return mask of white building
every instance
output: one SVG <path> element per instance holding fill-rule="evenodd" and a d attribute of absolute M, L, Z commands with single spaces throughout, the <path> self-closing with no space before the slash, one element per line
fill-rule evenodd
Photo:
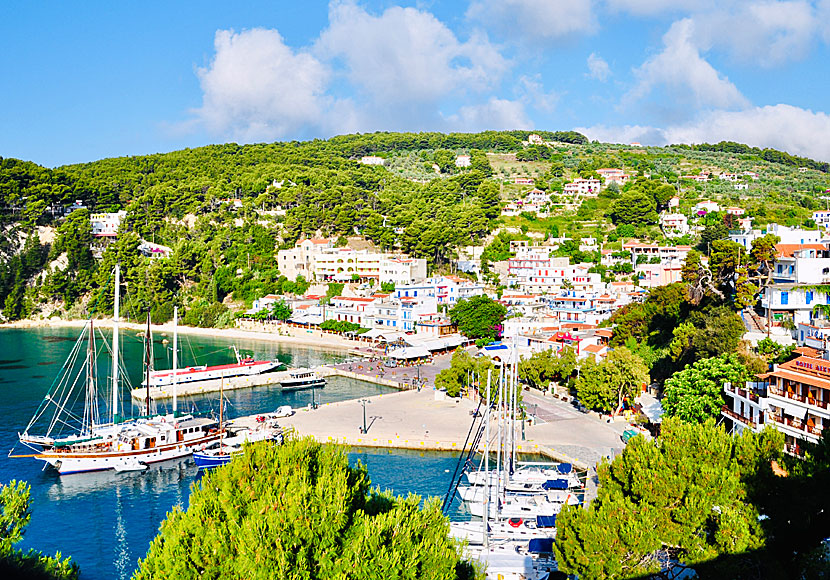
<path fill-rule="evenodd" d="M 436 276 L 415 284 L 396 286 L 394 297 L 399 299 L 418 298 L 423 299 L 427 297 L 435 298 L 437 305 L 447 305 L 451 307 L 461 300 L 484 294 L 484 285 L 476 283 L 466 279 L 455 276 Z"/>
<path fill-rule="evenodd" d="M 316 253 L 311 256 L 313 279 L 320 281 L 338 281 L 343 282 L 357 279 L 362 280 L 373 279 L 382 282 L 393 282 L 397 284 L 409 283 L 426 276 L 426 259 L 413 259 L 385 254 L 373 253 L 367 250 L 354 250 L 350 248 L 328 248 Z"/>
<path fill-rule="evenodd" d="M 461 168 L 470 167 L 471 163 L 471 157 L 468 155 L 460 155 L 456 157 L 455 166 Z"/>
<path fill-rule="evenodd" d="M 812 219 L 818 226 L 826 229 L 830 227 L 830 211 L 815 211 L 812 215 Z"/>
<path fill-rule="evenodd" d="M 718 203 L 710 200 L 706 200 L 696 204 L 692 209 L 693 213 L 708 213 L 717 212 L 721 209 Z"/>
<path fill-rule="evenodd" d="M 601 190 L 601 182 L 597 179 L 587 179 L 577 178 L 572 182 L 564 185 L 564 191 L 566 194 L 581 195 L 589 197 L 594 197 L 598 195 Z"/>
<path fill-rule="evenodd" d="M 545 192 L 538 189 L 534 189 L 529 192 L 525 198 L 525 202 L 534 204 L 543 205 L 550 202 L 550 196 Z"/>
<path fill-rule="evenodd" d="M 767 312 L 767 316 L 775 323 L 782 323 L 790 319 L 795 325 L 812 322 L 813 310 L 817 304 L 830 304 L 829 294 L 808 286 L 830 284 L 830 261 L 826 247 L 820 244 L 776 244 L 777 257 L 773 267 L 773 285 L 766 288 L 761 299 L 761 305 Z"/>
<path fill-rule="evenodd" d="M 529 134 L 527 140 L 529 144 L 537 145 L 541 145 L 545 144 L 541 136 L 537 134 Z"/>
<path fill-rule="evenodd" d="M 333 247 L 333 240 L 324 238 L 310 238 L 304 240 L 298 241 L 293 249 L 285 250 L 279 250 L 277 254 L 277 266 L 281 274 L 292 280 L 296 280 L 297 276 L 301 275 L 309 281 L 313 279 L 312 256 L 321 251 Z"/>
<path fill-rule="evenodd" d="M 689 232 L 688 219 L 684 214 L 676 213 L 664 213 L 660 215 L 659 222 L 662 229 L 667 236 L 681 236 L 686 234 Z"/>
<path fill-rule="evenodd" d="M 686 245 L 670 246 L 661 246 L 657 244 L 647 244 L 636 242 L 630 242 L 623 244 L 622 249 L 631 251 L 632 263 L 636 265 L 640 257 L 647 258 L 646 262 L 650 262 L 652 258 L 658 257 L 661 264 L 668 266 L 682 265 L 685 260 L 688 253 L 692 248 Z"/>
<path fill-rule="evenodd" d="M 368 165 L 377 165 L 381 166 L 384 165 L 384 158 L 377 156 L 363 156 L 360 161 L 361 164 Z"/>
<path fill-rule="evenodd" d="M 604 168 L 602 169 L 597 169 L 596 172 L 598 174 L 604 179 L 606 186 L 612 182 L 617 183 L 617 185 L 621 187 L 630 181 L 631 176 L 623 171 L 624 170 L 613 168 Z"/>
<path fill-rule="evenodd" d="M 126 211 L 120 211 L 116 213 L 98 213 L 90 214 L 90 221 L 92 228 L 92 235 L 98 237 L 116 237 L 121 223 L 126 215 Z"/>
<path fill-rule="evenodd" d="M 754 229 L 749 229 L 749 223 L 740 221 L 741 229 L 739 230 L 730 232 L 730 240 L 740 244 L 746 249 L 750 249 L 753 241 L 767 234 L 771 234 L 779 237 L 780 243 L 785 245 L 818 244 L 822 241 L 822 233 L 818 230 L 806 230 L 799 228 L 791 228 L 777 224 L 768 224 L 766 230 Z"/>

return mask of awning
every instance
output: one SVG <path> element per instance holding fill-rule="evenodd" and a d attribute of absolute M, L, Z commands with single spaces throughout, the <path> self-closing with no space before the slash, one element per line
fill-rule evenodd
<path fill-rule="evenodd" d="M 807 408 L 797 403 L 790 403 L 786 401 L 782 401 L 779 397 L 769 401 L 771 405 L 777 406 L 783 410 L 786 415 L 789 415 L 800 420 L 804 419 L 807 413 Z"/>
<path fill-rule="evenodd" d="M 394 350 L 388 353 L 389 358 L 403 360 L 407 360 L 419 358 L 425 358 L 430 356 L 430 351 L 423 347 L 419 346 L 413 346 L 411 347 L 406 347 Z"/>
<path fill-rule="evenodd" d="M 543 490 L 567 490 L 569 486 L 567 479 L 555 479 L 551 480 L 546 480 L 542 485 Z"/>
<path fill-rule="evenodd" d="M 323 315 L 308 315 L 306 316 L 300 316 L 289 318 L 288 322 L 299 324 L 303 324 L 320 325 L 324 322 Z"/>
<path fill-rule="evenodd" d="M 553 552 L 553 545 L 554 541 L 553 538 L 534 538 L 529 541 L 528 552 L 535 553 L 549 553 Z"/>
<path fill-rule="evenodd" d="M 374 339 L 379 337 L 383 335 L 384 331 L 381 329 L 373 328 L 366 332 L 361 334 L 361 338 L 367 338 Z"/>

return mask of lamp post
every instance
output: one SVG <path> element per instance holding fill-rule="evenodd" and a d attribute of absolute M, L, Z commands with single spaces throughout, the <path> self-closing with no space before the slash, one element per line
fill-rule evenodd
<path fill-rule="evenodd" d="M 362 434 L 366 434 L 367 432 L 366 406 L 367 403 L 371 403 L 371 401 L 367 399 L 364 398 L 359 401 L 362 405 L 363 409 L 363 426 L 361 432 Z"/>

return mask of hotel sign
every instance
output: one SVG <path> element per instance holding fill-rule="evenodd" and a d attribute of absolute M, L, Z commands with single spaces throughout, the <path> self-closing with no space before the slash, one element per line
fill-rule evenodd
<path fill-rule="evenodd" d="M 795 362 L 795 366 L 802 369 L 816 373 L 830 375 L 830 363 L 824 364 L 810 362 L 806 361 L 796 360 Z"/>

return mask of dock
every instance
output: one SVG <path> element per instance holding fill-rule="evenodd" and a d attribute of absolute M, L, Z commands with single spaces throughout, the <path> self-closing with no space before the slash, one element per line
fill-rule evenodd
<path fill-rule="evenodd" d="M 217 393 L 222 389 L 228 391 L 263 386 L 279 386 L 281 382 L 289 377 L 289 373 L 301 369 L 291 369 L 283 371 L 279 371 L 249 376 L 231 378 L 224 380 L 224 385 L 218 380 L 205 381 L 194 384 L 188 384 L 184 383 L 177 385 L 177 397 L 183 397 L 213 393 Z M 334 376 L 342 376 L 403 390 L 415 388 L 411 383 L 398 381 L 391 379 L 353 372 L 326 365 L 310 369 L 323 378 Z M 163 387 L 151 387 L 149 391 L 150 399 L 154 401 L 172 399 L 173 395 L 172 385 Z M 146 387 L 139 387 L 131 390 L 132 398 L 139 401 L 144 401 L 147 395 Z"/>

